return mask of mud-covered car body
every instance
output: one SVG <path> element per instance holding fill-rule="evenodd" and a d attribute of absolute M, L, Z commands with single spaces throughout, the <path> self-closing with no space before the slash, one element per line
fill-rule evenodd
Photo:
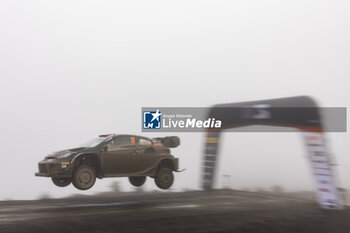
<path fill-rule="evenodd" d="M 150 138 L 134 135 L 116 135 L 101 135 L 97 138 L 89 142 L 84 146 L 77 148 L 59 151 L 51 153 L 38 163 L 39 171 L 34 175 L 39 176 L 57 178 L 70 178 L 74 176 L 75 169 L 84 164 L 94 168 L 96 177 L 100 178 L 109 177 L 156 177 L 159 167 L 166 167 L 174 171 L 178 171 L 178 159 L 171 155 L 169 147 L 164 145 L 164 138 Z"/>

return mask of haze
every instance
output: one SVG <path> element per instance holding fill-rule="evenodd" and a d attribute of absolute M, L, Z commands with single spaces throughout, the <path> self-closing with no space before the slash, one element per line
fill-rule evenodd
<path fill-rule="evenodd" d="M 215 104 L 302 95 L 311 95 L 324 107 L 349 107 L 350 43 L 350 5 L 348 1 L 110 1 L 18 1 L 2 0 L 0 4 L 0 103 L 1 110 L 0 127 L 1 162 L 0 177 L 0 199 L 34 199 L 45 193 L 53 197 L 61 197 L 78 193 L 91 194 L 110 190 L 111 181 L 120 180 L 122 190 L 132 190 L 126 179 L 99 179 L 91 190 L 84 192 L 76 190 L 71 186 L 64 188 L 55 187 L 50 179 L 35 177 L 38 162 L 50 152 L 75 146 L 102 133 L 128 133 L 141 134 L 140 115 L 141 107 L 161 106 L 166 107 L 205 107 Z M 281 185 L 288 191 L 314 189 L 302 137 L 297 133 L 224 133 L 216 187 L 221 187 L 226 182 L 238 189 L 269 188 L 274 185 Z M 204 135 L 200 133 L 173 134 L 181 137 L 182 145 L 172 151 L 180 158 L 180 168 L 187 168 L 185 172 L 177 174 L 173 190 L 199 189 Z M 335 155 L 341 187 L 350 188 L 349 133 L 332 133 L 327 135 L 329 150 Z M 157 189 L 152 180 L 148 179 L 146 186 L 147 191 Z M 143 133 L 147 136 L 165 136 L 170 134 Z M 229 181 L 223 179 L 222 175 L 231 175 Z"/>

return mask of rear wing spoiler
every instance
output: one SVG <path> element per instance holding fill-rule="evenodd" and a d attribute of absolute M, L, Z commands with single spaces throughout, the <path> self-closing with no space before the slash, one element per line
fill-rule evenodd
<path fill-rule="evenodd" d="M 176 136 L 169 136 L 165 137 L 157 137 L 153 139 L 160 141 L 164 146 L 171 148 L 175 148 L 179 146 L 180 144 L 180 138 Z"/>

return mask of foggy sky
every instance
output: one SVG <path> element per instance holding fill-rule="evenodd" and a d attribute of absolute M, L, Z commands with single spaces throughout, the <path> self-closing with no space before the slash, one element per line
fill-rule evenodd
<path fill-rule="evenodd" d="M 97 180 L 95 186 L 89 191 L 79 191 L 70 186 L 66 188 L 59 188 L 53 185 L 50 179 L 35 177 L 38 162 L 52 151 L 73 147 L 102 133 L 129 133 L 141 134 L 140 117 L 141 107 L 159 106 L 166 107 L 205 107 L 219 103 L 235 102 L 303 95 L 313 96 L 322 107 L 349 107 L 350 42 L 350 3 L 345 1 L 121 1 L 19 1 L 1 0 L 0 5 L 0 105 L 1 109 L 0 128 L 1 161 L 0 178 L 0 199 L 33 199 L 44 193 L 57 197 L 78 193 L 90 194 L 109 190 L 110 182 L 121 179 L 123 190 L 132 190 L 125 178 Z M 228 174 L 233 188 L 269 187 L 281 184 L 286 190 L 313 190 L 313 183 L 301 135 L 296 133 L 227 133 L 223 135 L 217 187 L 223 185 L 222 174 Z M 174 190 L 198 189 L 204 135 L 200 133 L 181 133 L 182 145 L 172 151 L 180 160 L 180 166 L 187 169 L 184 173 L 175 174 Z M 341 186 L 350 189 L 349 133 L 327 133 L 328 147 L 339 165 L 338 170 Z M 148 190 L 157 189 L 153 181 L 149 178 L 146 184 Z M 147 136 L 165 136 L 169 134 L 143 133 Z"/>

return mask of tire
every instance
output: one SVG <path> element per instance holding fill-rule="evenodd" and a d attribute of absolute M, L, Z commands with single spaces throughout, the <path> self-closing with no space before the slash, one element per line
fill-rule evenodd
<path fill-rule="evenodd" d="M 75 169 L 72 182 L 75 188 L 79 189 L 80 190 L 87 190 L 91 188 L 94 184 L 96 180 L 96 169 L 88 165 L 82 165 Z"/>
<path fill-rule="evenodd" d="M 174 181 L 174 176 L 172 170 L 168 168 L 160 168 L 158 172 L 156 177 L 155 178 L 155 184 L 161 189 L 169 189 L 172 185 Z"/>
<path fill-rule="evenodd" d="M 52 177 L 52 179 L 51 177 L 52 181 L 56 186 L 61 187 L 65 187 L 71 184 L 72 180 L 71 178 L 62 178 Z"/>
<path fill-rule="evenodd" d="M 146 179 L 146 177 L 144 176 L 140 176 L 136 177 L 129 177 L 129 181 L 132 185 L 137 187 L 141 186 L 145 183 Z"/>

